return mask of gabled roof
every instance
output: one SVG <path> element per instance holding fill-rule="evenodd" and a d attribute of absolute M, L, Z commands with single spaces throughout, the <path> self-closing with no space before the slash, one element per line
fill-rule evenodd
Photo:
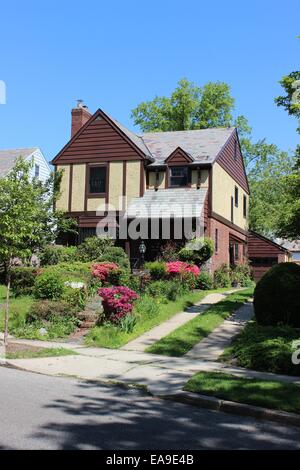
<path fill-rule="evenodd" d="M 165 161 L 174 150 L 179 147 L 197 163 L 201 163 L 210 164 L 214 162 L 224 145 L 235 131 L 234 127 L 228 128 L 214 128 L 197 130 L 181 131 L 164 132 L 146 133 L 141 136 L 148 149 L 150 150 L 151 154 L 155 159 L 155 162 L 150 165 L 152 166 L 164 164 Z"/>
<path fill-rule="evenodd" d="M 14 166 L 16 162 L 19 157 L 23 157 L 25 159 L 31 156 L 38 148 L 39 147 L 35 147 L 31 148 L 24 148 L 14 149 L 0 150 L 0 177 L 4 177 Z"/>
<path fill-rule="evenodd" d="M 289 252 L 289 249 L 284 246 L 280 244 L 279 244 L 271 239 L 268 238 L 252 230 L 249 230 L 249 235 L 260 239 L 269 244 L 272 245 L 280 250 L 285 252 Z"/>
<path fill-rule="evenodd" d="M 179 147 L 178 147 L 165 159 L 165 163 L 171 162 L 173 158 L 180 155 L 181 158 L 190 163 L 194 161 L 193 157 L 185 151 Z"/>

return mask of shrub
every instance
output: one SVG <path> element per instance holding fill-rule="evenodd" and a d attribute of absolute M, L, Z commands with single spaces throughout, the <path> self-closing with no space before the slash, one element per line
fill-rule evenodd
<path fill-rule="evenodd" d="M 291 325 L 296 327 L 300 327 L 300 267 L 294 263 L 282 263 L 272 267 L 258 282 L 254 291 L 254 305 L 255 315 L 258 323 L 262 325 L 275 325 L 282 324 Z"/>
<path fill-rule="evenodd" d="M 126 253 L 123 249 L 124 248 L 113 246 L 108 246 L 103 252 L 102 256 L 98 257 L 96 261 L 111 262 L 118 264 L 121 269 L 124 269 L 129 271 L 130 267 L 130 265 L 128 257 Z"/>
<path fill-rule="evenodd" d="M 97 278 L 103 282 L 108 282 L 108 280 L 109 276 L 112 271 L 117 271 L 119 270 L 119 266 L 117 264 L 109 262 L 101 262 L 103 263 L 98 263 L 93 265 L 92 268 L 92 272 L 93 276 Z"/>
<path fill-rule="evenodd" d="M 91 263 L 73 262 L 75 263 L 61 263 L 57 265 L 47 267 L 43 269 L 44 273 L 52 274 L 60 278 L 64 282 L 68 281 L 69 282 L 82 282 L 88 285 L 92 279 L 91 268 Z"/>
<path fill-rule="evenodd" d="M 178 282 L 176 281 L 165 281 L 159 280 L 161 281 L 154 281 L 148 284 L 145 292 L 146 294 L 155 298 L 160 298 L 164 301 L 166 302 L 169 300 L 173 301 L 176 300 L 177 296 L 180 295 L 180 289 L 178 289 Z"/>
<path fill-rule="evenodd" d="M 137 320 L 136 316 L 132 314 L 128 314 L 120 320 L 120 329 L 127 334 L 132 332 L 133 331 L 135 326 L 136 326 Z"/>
<path fill-rule="evenodd" d="M 62 280 L 53 273 L 49 273 L 45 272 L 36 278 L 34 288 L 34 296 L 39 299 L 44 299 L 55 300 L 59 299 L 62 295 L 64 291 L 64 284 Z"/>
<path fill-rule="evenodd" d="M 180 260 L 188 262 L 195 263 L 200 266 L 210 259 L 214 252 L 214 243 L 212 239 L 208 238 L 195 238 L 188 242 L 185 247 L 180 250 L 179 254 Z"/>
<path fill-rule="evenodd" d="M 103 299 L 103 303 L 102 303 L 106 319 L 114 323 L 117 323 L 125 316 L 132 311 L 133 307 L 133 302 L 139 297 L 136 293 L 130 289 L 124 286 L 115 286 L 108 288 L 100 288 L 98 292 Z"/>
<path fill-rule="evenodd" d="M 49 321 L 55 317 L 70 317 L 74 316 L 74 312 L 66 302 L 60 301 L 40 300 L 34 302 L 31 307 L 29 312 L 26 317 L 26 321 L 29 323 L 35 322 L 39 320 L 44 320 Z"/>
<path fill-rule="evenodd" d="M 154 280 L 159 280 L 164 278 L 166 274 L 166 264 L 165 262 L 155 261 L 153 262 L 149 262 L 145 263 L 145 269 L 149 270 L 151 278 Z"/>
<path fill-rule="evenodd" d="M 41 266 L 55 265 L 61 263 L 65 262 L 69 263 L 71 262 L 75 262 L 77 258 L 77 247 L 72 246 L 68 247 L 56 245 L 50 245 L 45 247 L 44 247 L 39 256 Z"/>
<path fill-rule="evenodd" d="M 31 295 L 33 292 L 36 277 L 41 273 L 41 270 L 31 267 L 16 267 L 12 269 L 11 280 L 11 287 L 13 292 L 16 296 L 25 295 Z"/>
<path fill-rule="evenodd" d="M 174 262 L 170 262 L 166 263 L 166 270 L 168 274 L 173 275 L 181 274 L 186 273 L 190 273 L 194 275 L 194 276 L 198 276 L 200 272 L 200 270 L 198 266 L 186 263 L 182 261 L 176 261 Z"/>
<path fill-rule="evenodd" d="M 61 297 L 62 300 L 70 307 L 75 311 L 85 310 L 84 309 L 86 304 L 87 296 L 87 290 L 85 286 L 80 283 L 81 285 L 77 287 L 74 286 L 74 283 L 65 283 L 65 286 L 64 291 Z M 68 285 L 66 287 L 66 284 L 70 284 Z"/>
<path fill-rule="evenodd" d="M 249 287 L 253 285 L 253 282 L 251 278 L 251 269 L 249 265 L 247 264 L 238 264 L 232 268 L 231 271 L 230 277 L 233 284 L 240 284 L 240 286 L 245 287 Z"/>
<path fill-rule="evenodd" d="M 197 276 L 196 281 L 196 287 L 199 289 L 205 290 L 209 290 L 213 288 L 214 283 L 213 278 L 208 272 L 204 271 Z"/>
<path fill-rule="evenodd" d="M 177 242 L 169 240 L 165 244 L 161 246 L 160 251 L 160 259 L 165 262 L 170 261 L 175 261 L 179 259 L 180 244 Z"/>
<path fill-rule="evenodd" d="M 101 237 L 93 236 L 94 237 L 89 237 L 85 239 L 83 243 L 78 246 L 77 251 L 78 255 L 78 259 L 83 262 L 99 261 L 102 260 L 102 257 L 105 250 L 113 245 L 113 240 L 109 237 L 105 236 Z M 108 259 L 105 261 L 109 261 Z"/>
<path fill-rule="evenodd" d="M 229 349 L 230 354 L 235 360 L 239 366 L 257 370 L 283 374 L 300 375 L 300 365 L 294 365 L 291 360 L 293 351 L 292 344 L 293 340 L 299 338 L 299 334 L 291 326 L 261 326 L 254 322 L 247 324 L 240 334 L 234 339 Z"/>
<path fill-rule="evenodd" d="M 215 270 L 214 275 L 214 287 L 217 288 L 223 288 L 230 287 L 231 285 L 230 272 L 230 267 L 225 263 L 224 263 L 220 265 L 220 267 Z"/>

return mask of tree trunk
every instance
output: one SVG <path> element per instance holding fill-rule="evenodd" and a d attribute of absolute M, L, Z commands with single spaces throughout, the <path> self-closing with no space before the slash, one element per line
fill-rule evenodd
<path fill-rule="evenodd" d="M 11 278 L 10 274 L 10 270 L 8 268 L 7 277 L 7 288 L 6 299 L 5 318 L 4 337 L 4 344 L 5 352 L 8 344 L 8 332 L 9 312 L 9 306 L 10 290 Z"/>

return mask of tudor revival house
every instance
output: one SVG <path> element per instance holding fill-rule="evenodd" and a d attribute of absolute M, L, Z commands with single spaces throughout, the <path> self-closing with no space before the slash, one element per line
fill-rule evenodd
<path fill-rule="evenodd" d="M 61 194 L 57 207 L 78 220 L 79 230 L 79 241 L 96 233 L 96 226 L 109 219 L 111 205 L 117 209 L 117 224 L 125 218 L 129 222 L 135 218 L 161 221 L 166 215 L 160 212 L 160 208 L 175 205 L 176 211 L 168 216 L 174 225 L 178 218 L 190 218 L 194 224 L 200 220 L 204 235 L 213 239 L 215 243 L 215 253 L 211 261 L 212 271 L 222 263 L 238 263 L 247 259 L 248 221 L 249 189 L 236 128 L 220 128 L 186 131 L 147 133 L 138 136 L 100 110 L 91 115 L 86 107 L 80 101 L 76 109 L 72 109 L 72 126 L 71 139 L 52 161 L 55 168 L 63 170 Z M 133 262 L 139 258 L 139 240 L 128 239 L 117 241 L 123 245 Z M 160 236 L 153 237 L 145 241 L 147 247 L 146 259 L 153 259 L 162 241 Z M 170 239 L 174 235 L 171 228 Z"/>

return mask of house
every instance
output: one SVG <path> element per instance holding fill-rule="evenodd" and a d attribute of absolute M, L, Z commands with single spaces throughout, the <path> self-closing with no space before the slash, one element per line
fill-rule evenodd
<path fill-rule="evenodd" d="M 133 264 L 140 258 L 140 244 L 142 239 L 146 246 L 145 260 L 154 259 L 162 245 L 168 240 L 182 241 L 189 238 L 187 232 L 182 227 L 187 225 L 190 230 L 212 238 L 215 243 L 215 253 L 211 260 L 210 269 L 214 270 L 222 263 L 236 264 L 247 260 L 249 189 L 236 128 L 216 128 L 199 130 L 135 134 L 100 109 L 92 115 L 80 100 L 72 112 L 71 139 L 52 161 L 56 169 L 63 171 L 61 193 L 56 208 L 77 219 L 79 228 L 79 242 L 101 230 L 108 231 L 115 230 L 117 243 L 125 248 Z M 124 226 L 132 230 L 125 233 Z"/>
<path fill-rule="evenodd" d="M 276 242 L 289 251 L 290 255 L 290 261 L 300 265 L 300 240 L 295 240 L 291 241 L 282 239 L 277 239 Z"/>
<path fill-rule="evenodd" d="M 31 148 L 22 148 L 16 149 L 0 150 L 0 177 L 4 177 L 11 171 L 15 164 L 18 158 L 21 157 L 27 162 L 33 162 L 31 173 L 32 177 L 35 177 L 44 182 L 49 178 L 51 172 L 50 167 L 43 154 L 40 148 L 36 147 Z"/>
<path fill-rule="evenodd" d="M 288 249 L 284 246 L 261 235 L 253 231 L 249 231 L 248 246 L 248 250 L 249 262 L 252 268 L 253 276 L 254 280 L 258 281 L 269 268 L 274 265 L 282 262 L 286 262 L 290 260 L 290 253 Z"/>

